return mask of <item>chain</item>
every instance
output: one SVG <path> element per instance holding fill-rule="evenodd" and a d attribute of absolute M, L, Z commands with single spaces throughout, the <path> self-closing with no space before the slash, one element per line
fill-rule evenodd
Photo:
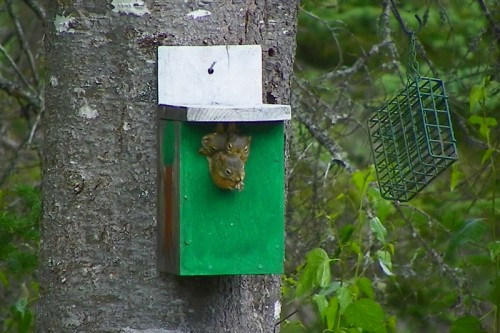
<path fill-rule="evenodd" d="M 409 39 L 410 39 L 409 46 L 409 52 L 407 70 L 407 74 L 408 80 L 416 80 L 420 78 L 419 65 L 419 64 L 416 59 L 416 33 L 412 31 L 410 34 Z"/>

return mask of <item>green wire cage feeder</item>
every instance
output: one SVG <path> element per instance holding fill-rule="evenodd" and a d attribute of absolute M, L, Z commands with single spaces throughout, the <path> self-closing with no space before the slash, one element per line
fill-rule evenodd
<path fill-rule="evenodd" d="M 413 31 L 410 36 L 410 67 L 407 84 L 404 89 L 370 117 L 368 123 L 371 145 L 381 196 L 386 199 L 397 201 L 408 201 L 424 188 L 441 173 L 457 160 L 457 150 L 450 115 L 448 100 L 443 81 L 439 79 L 419 76 L 418 64 L 415 60 L 416 55 L 415 46 L 416 40 Z M 414 75 L 410 74 L 412 69 Z"/>

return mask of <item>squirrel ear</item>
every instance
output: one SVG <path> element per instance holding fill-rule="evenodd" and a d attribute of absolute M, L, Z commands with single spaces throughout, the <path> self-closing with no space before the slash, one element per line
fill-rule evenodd
<path fill-rule="evenodd" d="M 252 139 L 252 137 L 250 136 L 246 137 L 248 138 L 248 143 L 251 143 Z"/>

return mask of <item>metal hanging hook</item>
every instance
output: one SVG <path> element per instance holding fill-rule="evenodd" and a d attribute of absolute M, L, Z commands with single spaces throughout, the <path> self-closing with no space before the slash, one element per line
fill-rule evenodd
<path fill-rule="evenodd" d="M 417 41 L 416 36 L 421 30 L 423 26 L 423 21 L 418 15 L 414 15 L 418 22 L 418 27 L 417 31 L 412 30 L 407 28 L 400 14 L 396 4 L 394 0 L 390 0 L 392 5 L 392 10 L 395 17 L 399 23 L 402 29 L 405 33 L 409 39 L 410 52 L 409 52 L 407 68 L 408 69 L 407 76 L 409 80 L 414 80 L 420 77 L 419 69 L 419 65 L 416 59 L 416 45 Z"/>
<path fill-rule="evenodd" d="M 423 26 L 423 24 L 422 20 L 419 15 L 415 14 L 415 18 L 417 19 L 418 23 L 418 28 L 416 32 L 413 30 L 408 29 L 402 19 L 396 4 L 395 4 L 394 0 L 390 0 L 392 5 L 392 10 L 395 17 L 398 21 L 402 29 L 409 38 L 411 39 L 413 34 L 418 34 L 421 30 Z"/>

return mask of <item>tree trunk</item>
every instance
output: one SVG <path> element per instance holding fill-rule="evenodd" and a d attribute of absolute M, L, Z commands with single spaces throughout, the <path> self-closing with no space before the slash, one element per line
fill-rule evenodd
<path fill-rule="evenodd" d="M 46 40 L 47 74 L 43 169 L 43 197 L 44 207 L 40 261 L 40 298 L 38 306 L 37 332 L 216 332 L 272 332 L 279 315 L 280 276 L 233 276 L 186 278 L 168 276 L 160 279 L 156 266 L 156 200 L 157 164 L 156 119 L 157 103 L 156 50 L 158 45 L 200 45 L 261 44 L 263 49 L 263 98 L 266 103 L 289 104 L 290 84 L 295 43 L 297 0 L 169 1 L 114 0 L 110 1 L 51 1 L 48 10 L 49 21 Z"/>

